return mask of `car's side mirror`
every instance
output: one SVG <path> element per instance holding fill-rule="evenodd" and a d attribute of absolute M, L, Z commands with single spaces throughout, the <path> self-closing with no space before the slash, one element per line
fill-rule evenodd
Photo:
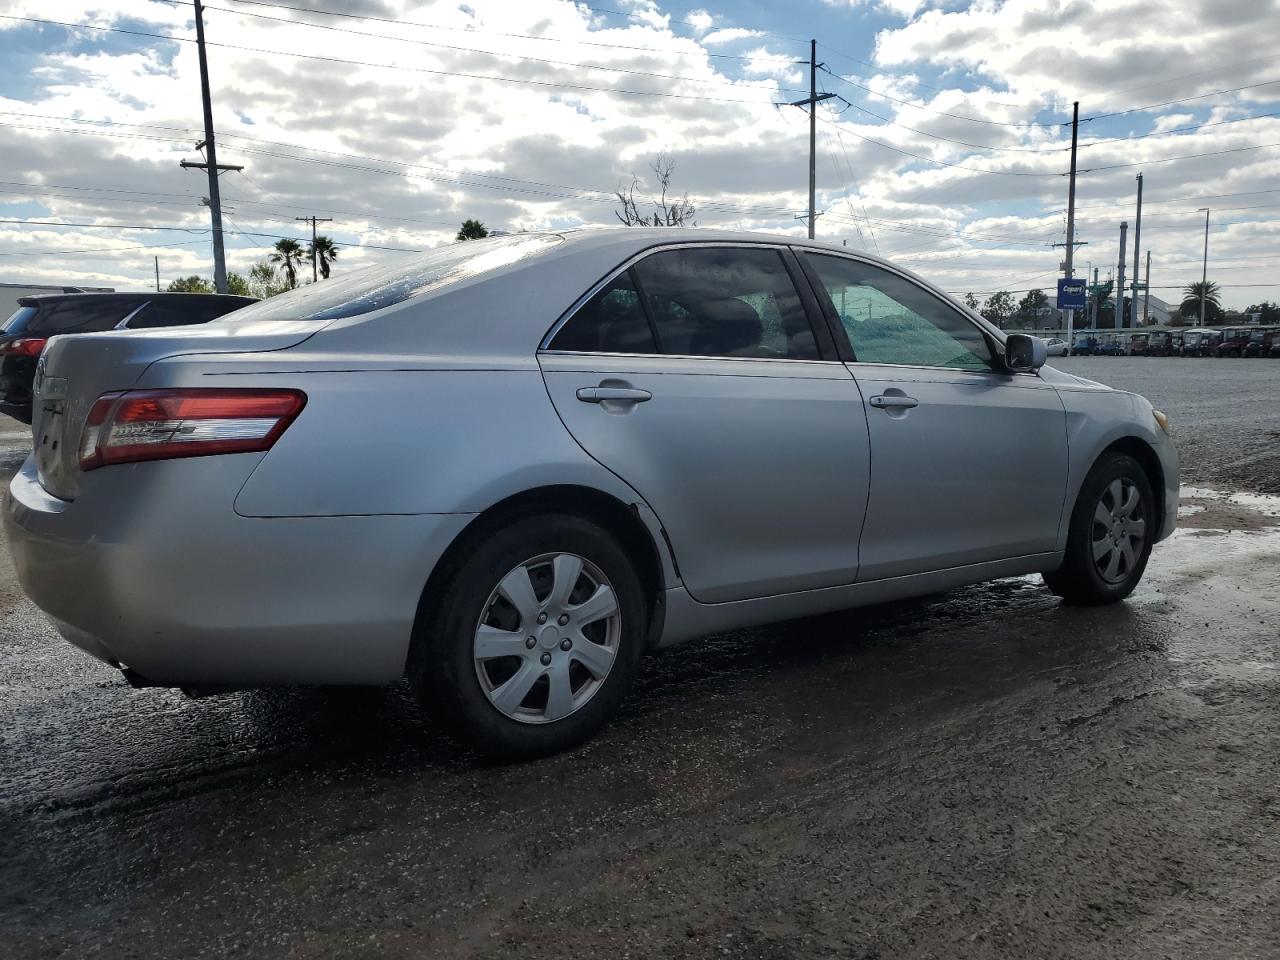
<path fill-rule="evenodd" d="M 1005 342 L 1004 355 L 1004 362 L 1007 369 L 1015 373 L 1036 371 L 1046 363 L 1047 353 L 1045 342 L 1039 338 L 1023 334 L 1009 334 Z"/>

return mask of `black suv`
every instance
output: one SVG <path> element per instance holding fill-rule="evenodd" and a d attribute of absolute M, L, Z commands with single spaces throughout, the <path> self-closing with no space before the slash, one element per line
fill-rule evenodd
<path fill-rule="evenodd" d="M 26 423 L 32 419 L 32 389 L 37 361 L 49 337 L 59 335 L 113 330 L 179 326 L 205 323 L 254 302 L 254 298 L 226 295 L 174 293 L 79 293 L 24 297 L 18 300 L 19 307 L 0 328 L 0 412 Z"/>

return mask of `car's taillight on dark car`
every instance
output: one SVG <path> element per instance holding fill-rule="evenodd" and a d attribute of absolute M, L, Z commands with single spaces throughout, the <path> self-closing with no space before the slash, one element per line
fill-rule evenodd
<path fill-rule="evenodd" d="M 44 349 L 48 338 L 27 337 L 29 338 L 19 338 L 0 344 L 0 355 L 32 357 L 38 357 Z"/>
<path fill-rule="evenodd" d="M 82 431 L 80 450 L 80 466 L 84 471 L 111 464 L 269 450 L 306 404 L 306 395 L 300 391 L 288 389 L 178 388 L 106 393 L 93 404 Z"/>

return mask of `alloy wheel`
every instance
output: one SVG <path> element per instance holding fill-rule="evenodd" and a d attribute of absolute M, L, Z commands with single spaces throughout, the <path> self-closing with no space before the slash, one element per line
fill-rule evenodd
<path fill-rule="evenodd" d="M 1142 552 L 1145 539 L 1145 509 L 1139 489 L 1129 478 L 1116 478 L 1105 488 L 1095 509 L 1092 527 L 1092 554 L 1096 570 L 1103 580 L 1113 584 L 1122 582 L 1136 567 Z"/>
<path fill-rule="evenodd" d="M 505 716 L 522 723 L 546 723 L 561 720 L 585 705 L 602 687 L 616 659 L 621 635 L 621 614 L 615 590 L 601 570 L 585 558 L 569 553 L 542 554 L 517 565 L 500 580 L 485 604 L 474 635 L 473 656 L 477 678 L 490 703 Z"/>

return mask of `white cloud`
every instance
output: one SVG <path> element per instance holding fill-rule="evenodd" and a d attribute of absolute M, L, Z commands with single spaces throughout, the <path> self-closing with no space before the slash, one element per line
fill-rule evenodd
<path fill-rule="evenodd" d="M 735 60 L 713 55 L 758 31 L 699 9 L 688 15 L 698 39 L 651 0 L 623 5 L 635 18 L 599 15 L 564 0 L 474 0 L 470 8 L 395 0 L 367 0 L 343 9 L 435 26 L 331 18 L 263 8 L 209 12 L 210 42 L 210 61 L 221 162 L 245 163 L 245 173 L 224 175 L 230 267 L 243 273 L 272 240 L 247 234 L 302 235 L 296 215 L 333 216 L 342 271 L 387 255 L 376 247 L 423 247 L 448 240 L 464 216 L 506 229 L 612 222 L 613 191 L 662 151 L 676 158 L 676 190 L 691 193 L 702 223 L 798 233 L 805 199 L 808 122 L 801 110 L 772 104 L 797 99 L 808 80 L 797 50 L 772 40 Z M 1144 20 L 1121 0 L 983 0 L 964 8 L 897 9 L 905 23 L 877 35 L 874 70 L 823 83 L 890 123 L 833 101 L 819 110 L 819 234 L 896 251 L 951 289 L 991 289 L 1056 267 L 1065 203 L 1066 129 L 1020 126 L 1079 100 L 1088 115 L 1266 80 L 1272 45 L 1258 24 L 1274 22 L 1275 0 L 1238 0 L 1252 15 L 1205 0 L 1160 0 Z M 180 169 L 201 129 L 194 45 L 111 36 L 96 46 L 84 30 L 75 45 L 49 51 L 33 71 L 30 90 L 0 101 L 0 114 L 1 218 L 208 228 L 203 175 Z M 1162 131 L 1275 111 L 1280 85 L 1127 115 L 1082 130 L 1079 225 L 1083 260 L 1114 261 L 1119 218 L 1132 218 L 1133 176 L 1147 174 L 1143 237 L 1153 248 L 1153 282 L 1181 283 L 1200 241 L 1192 196 L 1270 190 L 1280 179 L 1280 149 L 1253 150 L 1164 164 L 1163 158 L 1280 142 L 1280 118 L 1265 118 L 1122 142 L 1092 144 L 1116 136 Z M 165 277 L 210 272 L 207 233 L 0 225 L 0 278 L 145 286 L 158 252 Z M 1230 285 L 1270 278 L 1280 242 L 1266 209 L 1241 209 L 1280 198 L 1263 194 L 1216 200 L 1211 252 L 1219 261 L 1231 306 L 1262 299 L 1264 291 Z M 151 3 L 141 8 L 152 32 L 190 36 L 189 9 Z M 121 16 L 110 4 L 62 0 L 56 18 L 110 26 Z M 11 0 L 14 15 L 48 17 L 47 2 Z M 235 45 L 333 58 L 329 62 L 235 49 Z M 136 126 L 76 123 L 33 116 L 103 119 Z M 1097 31 L 1093 24 L 1124 21 L 1132 31 Z M 303 27 L 298 18 L 343 29 Z M 630 96 L 618 89 L 679 96 Z"/>

